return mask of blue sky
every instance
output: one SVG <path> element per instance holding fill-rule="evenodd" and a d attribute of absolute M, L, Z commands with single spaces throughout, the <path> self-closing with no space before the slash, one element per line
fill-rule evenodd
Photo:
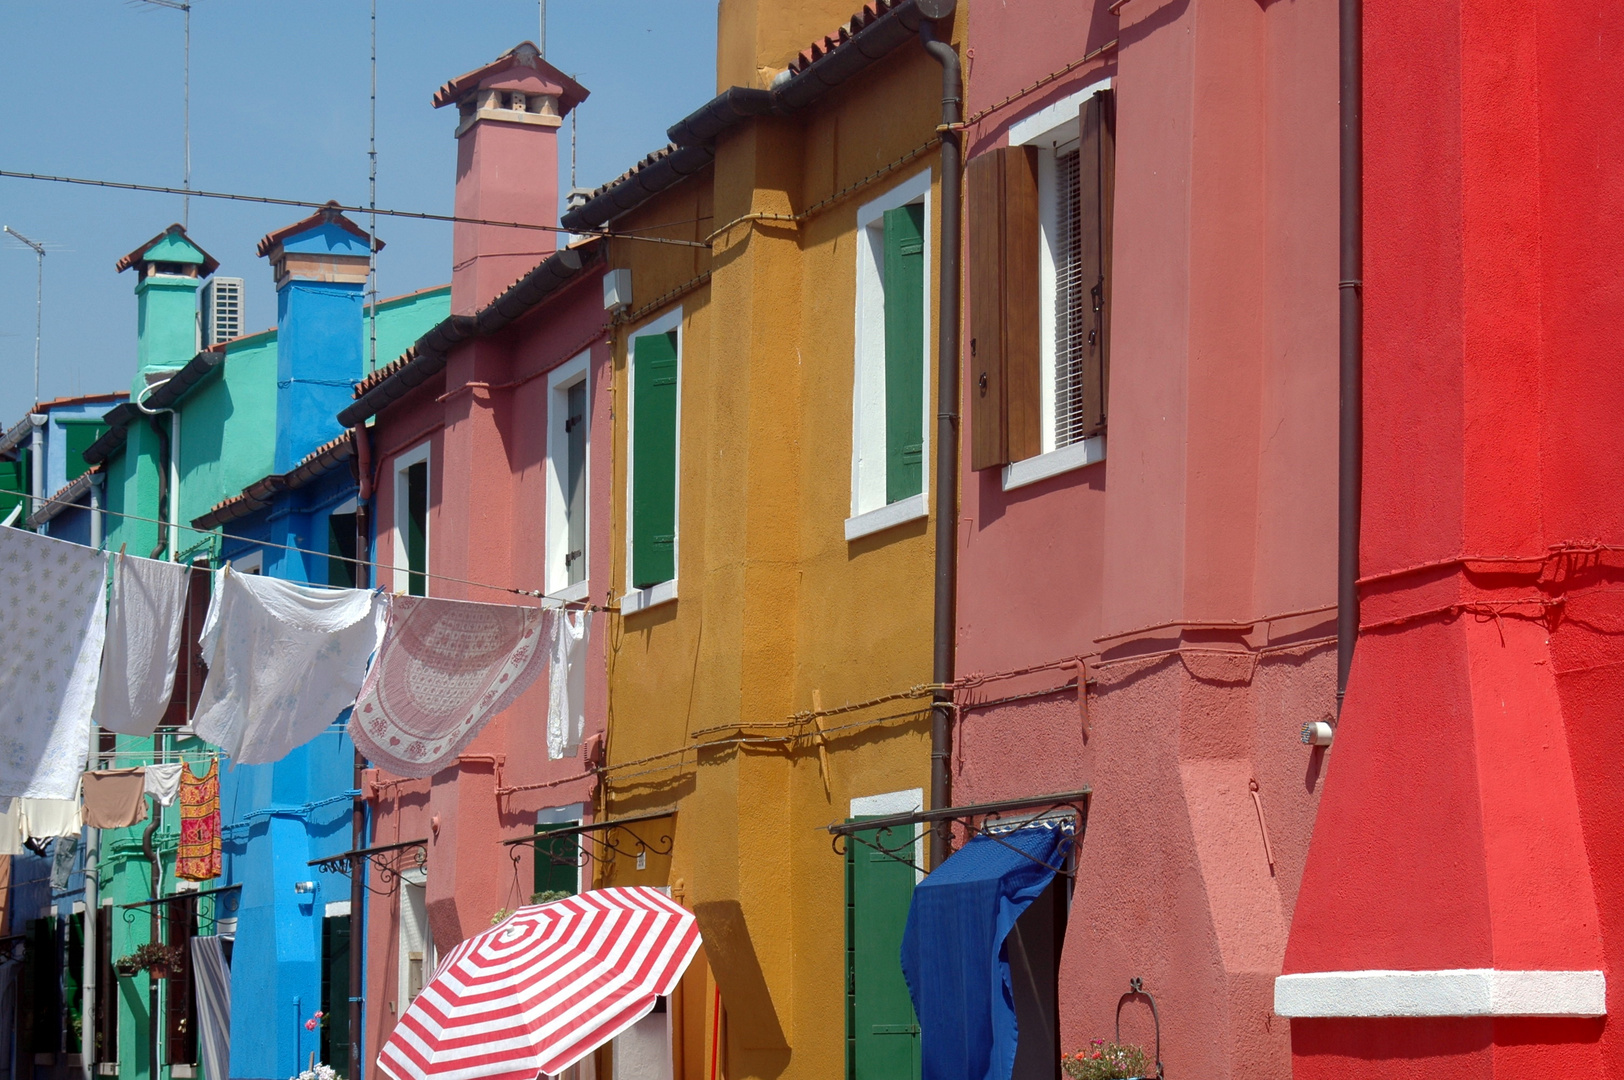
<path fill-rule="evenodd" d="M 191 93 L 192 187 L 360 204 L 366 203 L 369 64 L 369 0 L 193 0 Z M 0 95 L 0 169 L 180 185 L 182 167 L 182 14 L 131 0 L 6 1 L 0 4 Z M 47 398 L 128 387 L 134 371 L 135 317 L 132 274 L 114 274 L 115 260 L 181 217 L 180 198 L 0 178 L 0 222 L 47 244 L 40 395 Z M 664 128 L 714 94 L 716 0 L 549 0 L 547 58 L 592 91 L 580 110 L 577 177 L 582 187 L 600 184 L 664 143 Z M 453 114 L 428 105 L 433 89 L 537 33 L 536 0 L 379 0 L 378 203 L 383 207 L 451 213 L 454 176 Z M 260 329 L 276 321 L 270 271 L 253 250 L 259 236 L 301 217 L 306 211 L 193 198 L 189 233 L 221 262 L 220 273 L 247 280 L 249 328 Z M 22 418 L 32 399 L 36 257 L 7 236 L 0 239 L 0 426 Z M 380 291 L 387 296 L 449 281 L 450 224 L 381 219 Z M 568 125 L 561 132 L 561 190 L 568 185 Z"/>

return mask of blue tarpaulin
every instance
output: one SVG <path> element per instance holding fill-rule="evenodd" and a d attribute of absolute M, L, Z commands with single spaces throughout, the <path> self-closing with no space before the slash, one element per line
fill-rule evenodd
<path fill-rule="evenodd" d="M 998 836 L 976 835 L 915 888 L 902 943 L 901 963 L 920 1025 L 922 1046 L 922 1080 L 1010 1080 L 1016 1056 L 1017 1024 L 1005 940 L 1019 917 L 1049 884 L 1073 840 L 1056 822 L 1030 825 Z"/>

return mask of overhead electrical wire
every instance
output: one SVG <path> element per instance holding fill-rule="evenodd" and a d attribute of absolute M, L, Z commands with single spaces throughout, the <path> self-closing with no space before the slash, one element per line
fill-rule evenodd
<path fill-rule="evenodd" d="M 0 169 L 0 178 L 20 179 L 150 193 L 183 195 L 193 197 L 317 209 L 332 209 L 340 211 L 419 220 L 459 223 L 549 232 L 561 234 L 636 240 L 646 242 L 708 249 L 708 245 L 698 241 L 642 235 L 634 232 L 595 230 L 582 233 L 556 225 L 496 220 L 342 204 L 335 201 L 315 201 L 179 188 L 97 179 L 70 177 Z"/>
<path fill-rule="evenodd" d="M 539 590 L 529 590 L 508 586 L 501 586 L 423 570 L 422 577 L 460 584 L 539 600 L 543 606 L 552 606 L 569 610 L 616 611 L 616 608 L 576 601 L 563 601 L 549 597 Z M 232 540 L 261 547 L 278 549 L 377 569 L 381 568 L 394 569 L 393 565 L 386 566 L 374 561 L 335 555 L 331 552 L 304 548 L 236 534 L 195 529 L 190 526 L 182 526 L 205 537 L 217 536 L 222 540 Z M 93 509 L 77 504 L 58 504 L 92 513 L 106 514 L 130 520 L 162 525 L 169 524 L 158 519 L 100 508 Z M 46 499 L 47 506 L 53 500 Z"/>

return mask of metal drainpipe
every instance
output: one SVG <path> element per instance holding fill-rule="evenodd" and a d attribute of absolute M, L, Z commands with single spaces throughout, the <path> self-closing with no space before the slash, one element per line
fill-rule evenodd
<path fill-rule="evenodd" d="M 43 504 L 45 464 L 44 427 L 48 418 L 45 414 L 31 413 L 29 417 L 31 424 L 29 439 L 30 463 L 30 506 L 25 518 L 37 512 Z"/>
<path fill-rule="evenodd" d="M 153 838 L 160 824 L 161 809 L 153 797 L 149 822 L 142 834 L 142 848 L 151 870 L 151 896 L 155 901 L 161 894 L 162 876 Z M 158 980 L 148 971 L 149 987 L 149 1067 L 148 1080 L 159 1080 L 158 1048 L 159 1042 Z M 160 904 L 155 903 L 150 906 L 149 927 L 149 942 L 157 944 L 162 942 Z M 161 761 L 161 753 L 154 753 L 154 761 Z M 155 735 L 155 742 L 162 739 L 162 735 Z"/>
<path fill-rule="evenodd" d="M 1339 0 L 1340 133 L 1340 240 L 1339 285 L 1340 313 L 1339 376 L 1340 387 L 1337 629 L 1338 649 L 1336 705 L 1340 715 L 1359 627 L 1359 598 L 1358 591 L 1362 472 L 1362 0 Z"/>
<path fill-rule="evenodd" d="M 99 905 L 99 861 L 100 829 L 92 827 L 86 829 L 84 871 L 84 897 L 85 911 L 82 958 L 81 1055 L 86 1080 L 91 1080 L 96 1074 L 96 1012 L 98 945 L 98 921 L 103 917 Z"/>
<path fill-rule="evenodd" d="M 349 988 L 348 1012 L 350 1051 L 350 1079 L 359 1080 L 363 1073 L 361 1049 L 365 1042 L 363 1027 L 364 931 L 362 916 L 365 900 L 364 884 L 365 862 L 352 860 L 350 871 L 350 932 L 348 976 Z M 365 587 L 376 583 L 371 564 L 370 506 L 373 495 L 370 430 L 362 423 L 351 429 L 355 445 L 358 489 L 355 541 L 357 586 Z M 363 795 L 356 795 L 352 808 L 352 850 L 359 850 L 366 845 L 366 803 Z M 364 778 L 365 760 L 358 748 L 354 754 L 353 787 L 360 792 Z"/>
<path fill-rule="evenodd" d="M 959 406 L 960 234 L 962 147 L 956 126 L 962 118 L 962 88 L 960 64 L 955 48 L 937 38 L 933 21 L 920 23 L 919 34 L 925 50 L 942 66 L 941 176 L 938 321 L 938 361 L 935 517 L 935 598 L 933 682 L 942 688 L 953 680 L 955 671 L 959 448 Z M 931 743 L 931 809 L 952 805 L 950 766 L 953 710 L 953 691 L 941 688 L 933 692 Z M 949 856 L 950 824 L 938 823 L 931 833 L 930 864 L 933 870 Z M 921 10 L 934 18 L 951 14 L 954 4 L 940 1 L 932 4 L 920 3 Z"/>
<path fill-rule="evenodd" d="M 98 551 L 102 548 L 104 532 L 103 516 L 101 508 L 103 480 L 102 474 L 98 473 L 92 475 L 89 488 L 90 522 L 90 546 Z"/>

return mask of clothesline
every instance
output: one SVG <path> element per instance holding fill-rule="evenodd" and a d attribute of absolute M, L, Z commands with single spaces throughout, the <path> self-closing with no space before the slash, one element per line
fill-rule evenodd
<path fill-rule="evenodd" d="M 412 572 L 422 577 L 536 599 L 543 605 L 569 610 L 617 611 L 618 608 L 578 601 L 568 601 L 550 597 L 544 591 L 497 585 L 424 570 Z M 375 569 L 396 569 L 374 561 L 338 556 L 329 551 L 322 551 L 235 534 L 222 532 L 214 534 L 223 540 L 230 540 L 327 559 L 333 559 Z M 166 527 L 187 528 L 191 526 L 177 526 L 163 520 L 98 507 L 94 512 Z"/>

